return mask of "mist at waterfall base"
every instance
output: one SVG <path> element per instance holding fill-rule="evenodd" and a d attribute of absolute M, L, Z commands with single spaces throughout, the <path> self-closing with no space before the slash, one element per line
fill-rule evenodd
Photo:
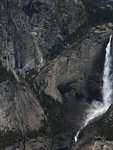
<path fill-rule="evenodd" d="M 81 127 L 81 128 L 76 134 L 75 138 L 75 142 L 77 142 L 80 131 L 84 128 L 85 128 L 86 124 L 87 126 L 89 122 L 95 118 L 102 115 L 103 114 L 104 114 L 112 103 L 113 102 L 112 98 L 113 100 L 112 87 L 112 81 L 113 81 L 111 73 L 112 69 L 112 60 L 111 49 L 111 45 L 112 35 L 111 35 L 108 43 L 106 49 L 105 60 L 103 74 L 103 80 L 102 95 L 103 101 L 101 102 L 94 100 L 91 105 L 90 109 L 87 110 L 87 113 L 86 117 L 84 121 L 84 123 Z"/>

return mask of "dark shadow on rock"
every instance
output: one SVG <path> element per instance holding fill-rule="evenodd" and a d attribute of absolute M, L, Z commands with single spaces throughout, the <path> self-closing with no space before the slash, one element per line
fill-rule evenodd
<path fill-rule="evenodd" d="M 105 52 L 108 41 L 108 40 L 107 38 L 103 45 L 100 51 L 96 57 L 94 62 L 92 66 L 93 66 L 92 70 L 89 74 L 86 81 L 86 91 L 88 96 L 87 100 L 88 98 L 88 102 L 90 102 L 95 99 L 96 100 L 97 100 L 101 101 L 102 99 L 102 93 L 101 93 L 103 81 L 102 80 L 104 65 L 105 56 Z"/>

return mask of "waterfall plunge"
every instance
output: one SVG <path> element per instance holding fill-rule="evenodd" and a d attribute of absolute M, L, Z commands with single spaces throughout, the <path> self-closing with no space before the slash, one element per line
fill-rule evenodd
<path fill-rule="evenodd" d="M 91 105 L 92 107 L 88 110 L 87 111 L 87 115 L 85 121 L 84 119 L 84 124 L 81 128 L 77 133 L 75 137 L 75 142 L 77 142 L 78 137 L 81 130 L 87 125 L 88 125 L 89 122 L 95 118 L 102 115 L 103 114 L 104 114 L 112 103 L 113 100 L 111 99 L 113 98 L 112 91 L 112 81 L 110 73 L 111 73 L 112 62 L 111 47 L 111 43 L 112 35 L 111 35 L 109 40 L 109 44 L 108 42 L 106 49 L 105 61 L 104 65 L 103 78 L 103 85 L 102 92 L 103 102 L 99 102 L 94 100 Z"/>
<path fill-rule="evenodd" d="M 103 87 L 102 92 L 103 98 L 103 102 L 105 106 L 106 109 L 106 111 L 112 102 L 112 80 L 110 74 L 112 65 L 112 61 L 111 48 L 111 42 L 112 36 L 110 36 L 110 39 L 106 49 L 105 63 L 104 66 L 103 81 Z"/>

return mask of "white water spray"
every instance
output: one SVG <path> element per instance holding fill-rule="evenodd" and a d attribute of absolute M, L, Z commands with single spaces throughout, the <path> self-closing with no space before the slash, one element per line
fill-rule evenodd
<path fill-rule="evenodd" d="M 112 94 L 112 81 L 110 73 L 111 73 L 112 62 L 111 47 L 111 42 L 112 36 L 111 34 L 109 42 L 106 49 L 105 63 L 104 66 L 103 81 L 103 87 L 102 92 L 103 98 L 103 102 L 105 106 L 106 110 L 107 110 L 107 109 L 110 105 L 112 102 L 112 97 L 113 99 Z"/>
<path fill-rule="evenodd" d="M 107 45 L 106 50 L 105 61 L 104 65 L 103 80 L 103 85 L 102 92 L 103 102 L 99 102 L 94 100 L 91 105 L 92 107 L 88 110 L 87 111 L 87 115 L 85 121 L 84 119 L 84 124 L 81 128 L 77 133 L 75 137 L 75 142 L 77 142 L 80 131 L 87 125 L 88 125 L 89 122 L 95 118 L 102 115 L 103 114 L 104 114 L 112 103 L 113 99 L 112 101 L 113 97 L 112 86 L 111 69 L 112 63 L 111 46 L 111 42 L 112 36 L 111 34 L 109 41 L 109 43 Z"/>

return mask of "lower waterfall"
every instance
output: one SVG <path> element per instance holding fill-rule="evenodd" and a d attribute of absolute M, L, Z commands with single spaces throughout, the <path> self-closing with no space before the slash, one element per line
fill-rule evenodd
<path fill-rule="evenodd" d="M 109 41 L 106 48 L 105 61 L 104 65 L 103 78 L 102 96 L 103 100 L 104 101 L 100 102 L 94 100 L 91 105 L 91 107 L 88 111 L 87 109 L 87 115 L 85 121 L 84 119 L 84 123 L 80 130 L 76 133 L 75 140 L 75 142 L 77 142 L 79 134 L 83 128 L 87 125 L 88 125 L 89 122 L 95 118 L 105 113 L 109 107 L 112 103 L 113 99 L 112 101 L 113 96 L 112 91 L 112 78 L 111 74 L 112 68 L 112 61 L 111 48 L 112 34 L 109 39 Z"/>

